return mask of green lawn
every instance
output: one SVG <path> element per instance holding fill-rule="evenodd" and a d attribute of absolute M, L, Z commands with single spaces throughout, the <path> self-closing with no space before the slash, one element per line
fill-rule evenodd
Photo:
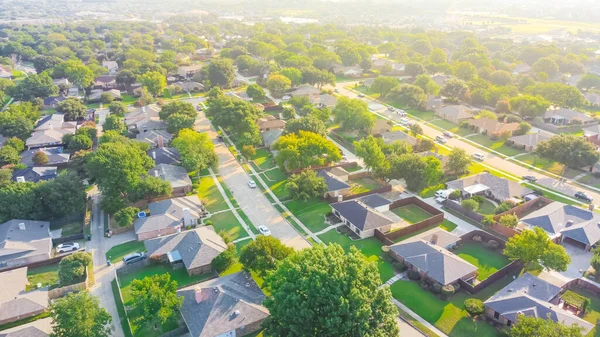
<path fill-rule="evenodd" d="M 423 198 L 429 198 L 434 196 L 435 192 L 441 189 L 443 189 L 445 188 L 445 184 L 444 183 L 441 183 L 433 185 L 427 187 L 421 191 L 419 195 Z"/>
<path fill-rule="evenodd" d="M 449 232 L 452 232 L 457 226 L 456 224 L 446 219 L 444 219 L 444 220 L 440 226 L 443 229 Z"/>
<path fill-rule="evenodd" d="M 353 194 L 363 193 L 366 192 L 382 187 L 382 185 L 374 179 L 369 177 L 365 177 L 365 178 L 356 179 L 351 181 L 352 189 Z"/>
<path fill-rule="evenodd" d="M 482 246 L 482 244 L 474 242 L 469 242 L 462 245 L 455 250 L 454 253 L 462 258 L 466 261 L 474 265 L 478 268 L 478 274 L 477 279 L 481 282 L 497 271 L 510 263 L 508 259 L 497 251 L 492 251 Z"/>
<path fill-rule="evenodd" d="M 267 149 L 257 149 L 255 154 L 252 159 L 256 165 L 260 170 L 264 170 L 272 168 L 277 166 L 272 155 L 271 154 Z"/>
<path fill-rule="evenodd" d="M 212 222 L 215 230 L 218 234 L 222 230 L 226 232 L 230 235 L 232 240 L 246 237 L 249 235 L 246 231 L 242 226 L 235 216 L 232 211 L 228 211 L 220 213 L 211 216 L 208 220 Z M 248 224 L 249 226 L 252 224 Z"/>
<path fill-rule="evenodd" d="M 485 215 L 494 214 L 496 206 L 488 200 L 486 199 L 483 204 L 480 205 L 477 211 L 479 213 L 483 215 Z"/>
<path fill-rule="evenodd" d="M 209 212 L 214 212 L 226 209 L 228 208 L 222 195 L 218 189 L 213 178 L 210 176 L 205 176 L 200 178 L 199 182 L 199 186 L 197 188 L 198 196 L 202 201 L 206 207 Z"/>
<path fill-rule="evenodd" d="M 593 324 L 596 324 L 595 328 L 591 330 L 587 337 L 596 337 L 600 336 L 600 330 L 597 325 L 598 321 L 600 318 L 600 298 L 587 290 L 576 288 L 569 289 L 577 294 L 589 299 L 591 303 L 587 307 L 583 319 Z"/>
<path fill-rule="evenodd" d="M 430 123 L 438 127 L 451 132 L 458 135 L 463 136 L 471 134 L 472 132 L 470 129 L 466 128 L 460 128 L 459 125 L 453 123 L 442 118 L 431 121 Z"/>
<path fill-rule="evenodd" d="M 26 292 L 37 288 L 37 284 L 40 283 L 42 287 L 49 286 L 57 285 L 59 281 L 58 272 L 58 263 L 54 264 L 33 268 L 27 270 L 27 278 L 29 283 L 26 287 Z"/>
<path fill-rule="evenodd" d="M 83 231 L 83 218 L 78 220 L 56 226 L 51 226 L 52 230 L 60 228 L 62 228 L 61 236 L 70 236 L 76 234 L 82 233 Z"/>
<path fill-rule="evenodd" d="M 410 109 L 404 109 L 406 111 L 411 115 L 418 118 L 426 121 L 430 121 L 438 117 L 435 114 L 435 112 L 429 111 L 422 111 Z M 397 108 L 403 109 L 401 105 L 394 103 L 392 105 Z"/>
<path fill-rule="evenodd" d="M 578 178 L 578 182 L 596 187 L 596 188 L 600 188 L 600 179 L 596 178 L 591 174 L 588 174 L 583 177 L 579 179 Z"/>
<path fill-rule="evenodd" d="M 557 175 L 561 175 L 569 178 L 573 178 L 582 172 L 582 171 L 566 168 L 565 172 L 565 166 L 557 162 L 554 162 L 546 158 L 536 156 L 531 153 L 527 154 L 516 158 L 515 159 L 533 166 L 547 171 L 553 173 Z"/>
<path fill-rule="evenodd" d="M 286 186 L 287 180 L 287 176 L 281 169 L 277 168 L 260 174 L 265 182 L 277 197 L 281 200 L 285 200 L 290 198 L 290 193 Z"/>
<path fill-rule="evenodd" d="M 411 224 L 417 223 L 429 218 L 432 216 L 431 214 L 414 204 L 409 205 L 400 207 L 393 209 L 392 208 L 392 212 Z"/>
<path fill-rule="evenodd" d="M 312 232 L 317 232 L 324 229 L 327 225 L 324 221 L 324 215 L 331 211 L 331 206 L 325 201 L 318 199 L 314 199 L 305 202 L 303 201 L 291 201 L 286 203 L 285 205 L 290 211 L 293 214 Z"/>
<path fill-rule="evenodd" d="M 116 279 L 111 280 L 111 287 L 113 292 L 113 296 L 116 304 L 117 310 L 119 317 L 120 323 L 126 337 L 132 337 L 131 329 L 128 323 L 125 308 L 121 299 L 118 285 Z"/>
<path fill-rule="evenodd" d="M 122 94 L 121 97 L 122 102 L 127 105 L 131 105 L 135 103 L 137 100 L 137 98 L 135 96 L 127 94 Z"/>
<path fill-rule="evenodd" d="M 478 135 L 468 137 L 468 139 L 483 146 L 491 149 L 503 154 L 507 156 L 512 156 L 523 153 L 523 151 L 509 146 L 504 145 L 504 140 L 492 140 L 486 135 L 480 134 L 476 134 Z"/>
<path fill-rule="evenodd" d="M 336 243 L 342 246 L 347 251 L 353 246 L 360 250 L 366 257 L 369 261 L 377 263 L 378 268 L 382 281 L 385 282 L 394 276 L 395 272 L 390 262 L 391 258 L 381 250 L 382 243 L 374 237 L 353 241 L 346 235 L 340 234 L 335 230 L 331 230 L 319 236 L 320 239 L 327 244 Z"/>
<path fill-rule="evenodd" d="M 113 247 L 106 253 L 106 258 L 109 259 L 113 263 L 120 262 L 124 256 L 133 253 L 138 252 L 142 252 L 146 250 L 144 243 L 139 241 L 129 241 Z"/>

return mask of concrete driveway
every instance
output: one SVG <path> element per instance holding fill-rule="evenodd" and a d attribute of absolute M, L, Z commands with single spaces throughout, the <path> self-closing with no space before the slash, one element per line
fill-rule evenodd
<path fill-rule="evenodd" d="M 571 258 L 571 264 L 569 264 L 567 271 L 560 273 L 561 275 L 570 279 L 580 278 L 586 270 L 587 271 L 591 267 L 590 261 L 593 255 L 593 252 L 588 252 L 578 246 L 569 243 L 563 242 L 561 245 L 564 247 L 567 253 Z"/>

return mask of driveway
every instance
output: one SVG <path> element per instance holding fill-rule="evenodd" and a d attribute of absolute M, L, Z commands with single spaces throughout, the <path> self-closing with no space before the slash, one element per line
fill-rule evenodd
<path fill-rule="evenodd" d="M 569 264 L 567 271 L 560 273 L 563 276 L 567 278 L 572 279 L 578 278 L 582 276 L 584 272 L 588 270 L 591 266 L 590 261 L 593 255 L 593 252 L 588 252 L 578 246 L 565 242 L 561 244 L 564 247 L 567 253 L 571 258 L 571 264 Z"/>
<path fill-rule="evenodd" d="M 217 140 L 217 133 L 212 127 L 209 121 L 204 115 L 204 113 L 200 113 L 195 125 L 195 129 L 200 132 L 207 132 L 215 145 L 215 150 L 219 158 L 218 171 L 224 183 L 232 193 L 240 207 L 255 227 L 263 225 L 267 227 L 271 230 L 273 236 L 279 239 L 285 244 L 298 250 L 310 247 L 309 242 L 300 235 L 295 229 L 279 212 L 264 195 L 261 189 L 257 188 L 250 188 L 247 183 L 251 178 L 237 161 L 225 145 Z"/>

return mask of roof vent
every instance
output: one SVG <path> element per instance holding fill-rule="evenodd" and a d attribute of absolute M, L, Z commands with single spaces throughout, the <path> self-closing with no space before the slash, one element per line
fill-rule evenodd
<path fill-rule="evenodd" d="M 573 225 L 574 223 L 574 221 L 572 220 L 568 220 L 566 224 L 566 227 L 569 227 Z"/>
<path fill-rule="evenodd" d="M 152 158 L 155 159 L 156 159 L 156 152 L 154 151 L 152 151 Z"/>
<path fill-rule="evenodd" d="M 219 291 L 218 287 L 214 287 L 213 290 L 215 293 L 218 293 Z"/>
<path fill-rule="evenodd" d="M 16 181 L 22 183 L 26 182 L 25 181 L 25 177 L 23 176 L 18 176 L 17 178 L 16 176 Z"/>
<path fill-rule="evenodd" d="M 232 318 L 235 318 L 240 315 L 240 314 L 239 310 L 235 310 L 232 314 Z"/>
<path fill-rule="evenodd" d="M 536 283 L 534 283 L 533 282 L 532 287 L 536 287 Z"/>
<path fill-rule="evenodd" d="M 25 223 L 20 223 L 18 224 L 19 230 L 23 231 L 27 230 L 26 229 Z"/>
<path fill-rule="evenodd" d="M 248 287 L 250 287 L 250 283 L 248 281 L 245 286 Z"/>
<path fill-rule="evenodd" d="M 515 290 L 511 288 L 510 288 L 506 290 L 509 292 L 513 292 Z"/>

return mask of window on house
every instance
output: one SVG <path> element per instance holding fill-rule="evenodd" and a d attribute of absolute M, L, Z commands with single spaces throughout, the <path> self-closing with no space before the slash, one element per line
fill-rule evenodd
<path fill-rule="evenodd" d="M 495 319 L 499 319 L 499 315 L 500 316 L 498 312 L 496 312 L 495 311 L 494 316 Z"/>
<path fill-rule="evenodd" d="M 507 322 L 507 326 L 509 327 L 513 324 L 512 323 L 509 319 Z"/>

